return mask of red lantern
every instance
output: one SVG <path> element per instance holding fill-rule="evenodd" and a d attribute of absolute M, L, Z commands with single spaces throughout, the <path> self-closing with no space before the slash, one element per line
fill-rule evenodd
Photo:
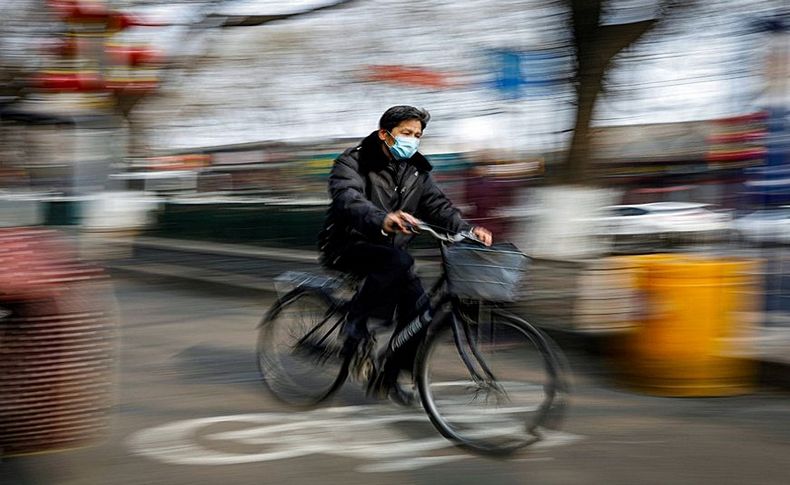
<path fill-rule="evenodd" d="M 147 46 L 108 45 L 105 50 L 110 60 L 113 64 L 127 66 L 136 66 L 156 64 L 160 63 L 162 59 L 160 52 Z"/>
<path fill-rule="evenodd" d="M 118 31 L 122 31 L 131 27 L 151 27 L 164 26 L 168 24 L 156 22 L 123 12 L 112 12 L 108 21 L 108 30 L 117 32 Z"/>
<path fill-rule="evenodd" d="M 82 92 L 93 92 L 103 90 L 105 86 L 103 79 L 98 73 L 85 71 L 79 72 L 68 72 L 46 71 L 33 78 L 33 85 L 41 89 L 52 91 L 63 92 L 73 91 Z"/>

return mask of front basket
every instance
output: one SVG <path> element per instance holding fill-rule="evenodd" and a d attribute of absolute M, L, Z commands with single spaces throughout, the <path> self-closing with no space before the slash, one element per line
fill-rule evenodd
<path fill-rule="evenodd" d="M 448 278 L 449 291 L 457 297 L 470 299 L 497 302 L 512 302 L 518 300 L 519 288 L 527 268 L 529 258 L 510 243 L 499 243 L 489 247 L 471 243 L 460 243 L 450 246 L 444 250 L 445 267 Z"/>

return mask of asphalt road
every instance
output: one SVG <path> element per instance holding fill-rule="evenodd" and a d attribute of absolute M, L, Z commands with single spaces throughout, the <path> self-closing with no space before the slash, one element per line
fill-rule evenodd
<path fill-rule="evenodd" d="M 33 483 L 74 485 L 101 484 L 314 484 L 517 484 L 785 484 L 790 476 L 790 394 L 768 388 L 751 395 L 731 398 L 679 399 L 649 397 L 629 391 L 611 380 L 605 364 L 591 354 L 568 350 L 576 381 L 571 407 L 561 431 L 550 434 L 547 440 L 507 461 L 476 456 L 454 448 L 434 431 L 421 409 L 404 410 L 388 403 L 368 399 L 350 385 L 326 407 L 309 411 L 288 409 L 269 396 L 258 380 L 254 357 L 255 327 L 272 297 L 264 294 L 166 281 L 116 278 L 114 284 L 121 322 L 117 404 L 111 434 L 100 445 L 73 451 L 7 460 L 0 464 L 0 484 Z"/>

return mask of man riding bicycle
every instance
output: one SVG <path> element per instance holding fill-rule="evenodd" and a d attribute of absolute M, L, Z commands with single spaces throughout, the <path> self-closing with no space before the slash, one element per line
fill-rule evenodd
<path fill-rule="evenodd" d="M 414 261 L 405 248 L 413 237 L 412 226 L 424 221 L 452 232 L 470 231 L 487 246 L 492 242 L 492 234 L 483 227 L 473 227 L 462 218 L 459 212 L 436 184 L 430 174 L 432 167 L 426 158 L 416 150 L 430 117 L 427 111 L 410 106 L 394 106 L 385 111 L 379 121 L 379 128 L 353 147 L 348 149 L 335 160 L 329 179 L 329 190 L 332 200 L 319 241 L 322 262 L 325 266 L 364 278 L 362 285 L 352 301 L 342 329 L 345 339 L 342 351 L 343 356 L 369 355 L 371 339 L 367 326 L 368 318 L 379 308 L 396 308 L 396 331 L 404 327 L 427 307 L 425 292 L 419 279 L 414 272 Z M 393 399 L 404 404 L 412 399 L 397 383 L 398 371 L 411 360 L 404 357 L 401 362 L 387 362 L 388 371 L 380 391 L 388 393 Z"/>

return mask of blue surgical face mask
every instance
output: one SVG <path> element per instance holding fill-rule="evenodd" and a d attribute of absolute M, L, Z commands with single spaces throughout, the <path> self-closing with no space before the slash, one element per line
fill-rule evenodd
<path fill-rule="evenodd" d="M 418 150 L 420 139 L 415 137 L 393 136 L 389 131 L 388 133 L 393 137 L 395 141 L 393 145 L 388 147 L 393 156 L 398 160 L 403 160 L 411 158 Z"/>

